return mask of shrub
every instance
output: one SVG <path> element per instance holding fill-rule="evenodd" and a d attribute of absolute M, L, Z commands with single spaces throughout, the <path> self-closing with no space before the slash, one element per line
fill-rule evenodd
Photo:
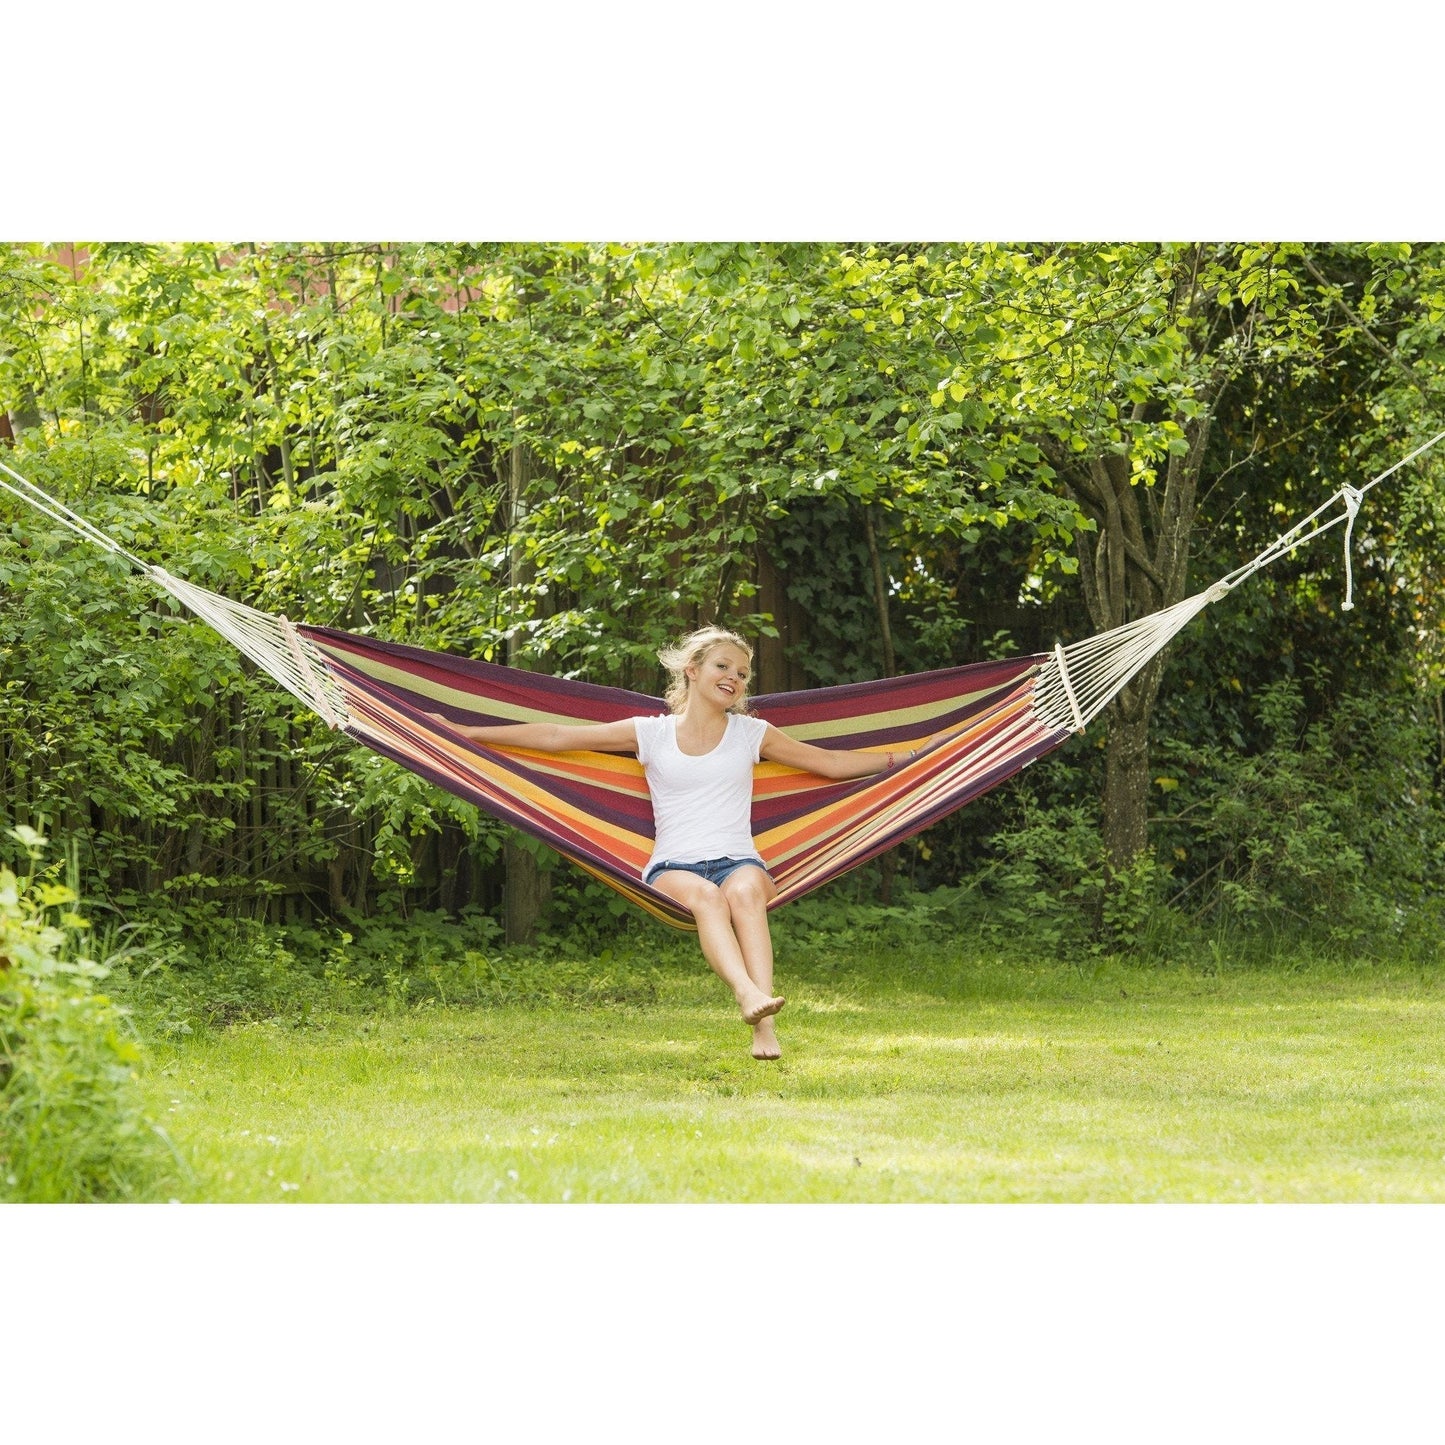
<path fill-rule="evenodd" d="M 1008 822 L 989 841 L 994 858 L 956 891 L 959 922 L 1006 951 L 1012 939 L 1060 952 L 1094 954 L 1121 948 L 1165 958 L 1228 946 L 1231 952 L 1272 953 L 1287 939 L 1325 955 L 1436 957 L 1445 902 L 1437 884 L 1445 846 L 1445 821 L 1434 776 L 1430 729 L 1397 699 L 1341 698 L 1324 721 L 1306 726 L 1299 683 L 1284 678 L 1259 692 L 1253 703 L 1264 745 L 1251 753 L 1228 741 L 1205 744 L 1167 736 L 1155 744 L 1157 815 L 1151 819 L 1151 848 L 1126 871 L 1109 867 L 1102 844 L 1098 801 L 1042 803 L 1030 783 L 1016 782 L 1001 807 Z"/>
<path fill-rule="evenodd" d="M 1144 852 L 1127 870 L 1110 866 L 1103 846 L 1098 802 L 1043 803 L 1027 783 L 1017 782 L 1005 808 L 1006 823 L 989 841 L 995 856 L 952 894 L 952 912 L 959 926 L 1004 952 L 1043 950 L 1065 956 L 1091 955 L 1157 944 L 1172 922 L 1160 904 L 1161 871 L 1152 852 Z"/>
<path fill-rule="evenodd" d="M 1428 728 L 1396 699 L 1342 697 L 1325 720 L 1306 727 L 1299 684 L 1286 678 L 1259 692 L 1257 712 L 1270 743 L 1259 753 L 1242 755 L 1226 745 L 1192 746 L 1168 739 L 1161 748 L 1168 812 L 1158 833 L 1181 867 L 1175 903 L 1201 922 L 1257 930 L 1308 934 L 1324 948 L 1350 953 L 1400 947 L 1433 953 L 1441 904 L 1437 879 L 1445 842 L 1445 827 L 1432 774 L 1432 738 Z"/>
<path fill-rule="evenodd" d="M 278 1019 L 299 1027 L 311 1025 L 330 1012 L 379 1009 L 394 1013 L 413 1007 L 565 1003 L 585 1006 L 642 1005 L 657 996 L 656 970 L 584 930 L 561 937 L 545 933 L 534 948 L 501 947 L 499 923 L 480 909 L 466 908 L 458 918 L 437 911 L 384 909 L 372 917 L 349 916 L 344 926 L 277 925 L 222 915 L 214 906 L 195 903 L 142 914 L 132 925 L 146 941 L 143 968 L 118 968 L 118 988 L 154 1033 L 178 1035 L 262 1019 Z"/>
<path fill-rule="evenodd" d="M 136 1081 L 140 1052 L 125 1010 L 96 988 L 110 970 L 81 951 L 88 925 L 74 911 L 76 890 L 56 878 L 54 869 L 23 878 L 0 866 L 0 1197 L 23 1201 L 56 1202 L 143 1198 L 171 1179 L 177 1160 L 167 1138 L 141 1107 Z M 16 828 L 11 833 L 38 859 L 44 841 L 30 828 Z"/>
<path fill-rule="evenodd" d="M 148 1029 L 163 1035 L 185 1035 L 201 1029 L 284 1015 L 305 1023 L 313 1009 L 329 1002 L 321 965 L 322 931 L 269 925 L 254 919 L 228 917 L 203 902 L 138 913 L 133 925 L 145 943 L 145 967 L 120 969 L 115 990 L 137 1007 Z"/>

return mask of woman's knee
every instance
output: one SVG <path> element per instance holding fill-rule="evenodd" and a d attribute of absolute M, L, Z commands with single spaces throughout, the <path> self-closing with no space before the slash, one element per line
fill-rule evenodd
<path fill-rule="evenodd" d="M 692 912 L 697 921 L 712 919 L 726 920 L 730 914 L 728 904 L 718 886 L 706 880 L 693 877 L 685 887 L 685 896 L 680 899 Z"/>
<path fill-rule="evenodd" d="M 765 909 L 775 891 L 767 875 L 762 869 L 749 866 L 738 870 L 725 881 L 721 892 L 731 912 L 741 910 L 752 913 Z"/>

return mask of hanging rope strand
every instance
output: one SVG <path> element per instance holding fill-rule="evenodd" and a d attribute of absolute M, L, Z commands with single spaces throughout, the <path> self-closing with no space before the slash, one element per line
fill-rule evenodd
<path fill-rule="evenodd" d="M 1353 530 L 1363 496 L 1363 492 L 1347 486 L 1341 489 L 1348 516 L 1343 545 L 1344 560 L 1346 575 L 1346 594 L 1341 606 L 1345 612 L 1354 608 L 1353 595 L 1352 540 Z"/>
<path fill-rule="evenodd" d="M 1220 584 L 1231 590 L 1263 567 L 1342 522 L 1347 523 L 1346 548 L 1360 503 L 1366 493 L 1445 438 L 1445 431 L 1441 431 L 1357 489 L 1347 484 L 1342 486 L 1328 499 L 1263 550 L 1256 558 L 1222 578 Z M 1345 510 L 1317 527 L 1312 523 L 1341 503 Z"/>

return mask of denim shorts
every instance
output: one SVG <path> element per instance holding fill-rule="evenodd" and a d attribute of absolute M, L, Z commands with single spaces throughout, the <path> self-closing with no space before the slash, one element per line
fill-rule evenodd
<path fill-rule="evenodd" d="M 644 884 L 649 885 L 664 871 L 685 871 L 696 875 L 720 887 L 726 879 L 741 868 L 756 867 L 767 873 L 767 869 L 760 859 L 753 858 L 721 858 L 697 862 L 678 863 L 663 861 L 652 864 L 644 874 Z"/>

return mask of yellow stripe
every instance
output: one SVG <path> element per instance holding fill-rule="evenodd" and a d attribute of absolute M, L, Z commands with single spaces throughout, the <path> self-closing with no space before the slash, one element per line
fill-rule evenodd
<path fill-rule="evenodd" d="M 855 714 L 833 720 L 790 725 L 784 730 L 789 736 L 805 741 L 822 737 L 831 737 L 880 729 L 926 723 L 938 717 L 958 710 L 981 698 L 1011 690 L 1018 685 L 1019 679 L 1015 678 L 1006 683 L 908 708 L 891 709 L 881 708 L 875 712 Z M 896 749 L 900 744 L 889 745 Z"/>
<path fill-rule="evenodd" d="M 406 670 L 385 664 L 368 657 L 363 662 L 341 649 L 328 648 L 324 642 L 317 644 L 339 661 L 362 672 L 368 678 L 398 687 L 468 711 L 479 711 L 476 694 L 432 682 Z M 592 725 L 595 719 L 519 706 L 488 697 L 486 701 L 486 714 L 521 722 L 543 722 L 567 725 Z"/>

